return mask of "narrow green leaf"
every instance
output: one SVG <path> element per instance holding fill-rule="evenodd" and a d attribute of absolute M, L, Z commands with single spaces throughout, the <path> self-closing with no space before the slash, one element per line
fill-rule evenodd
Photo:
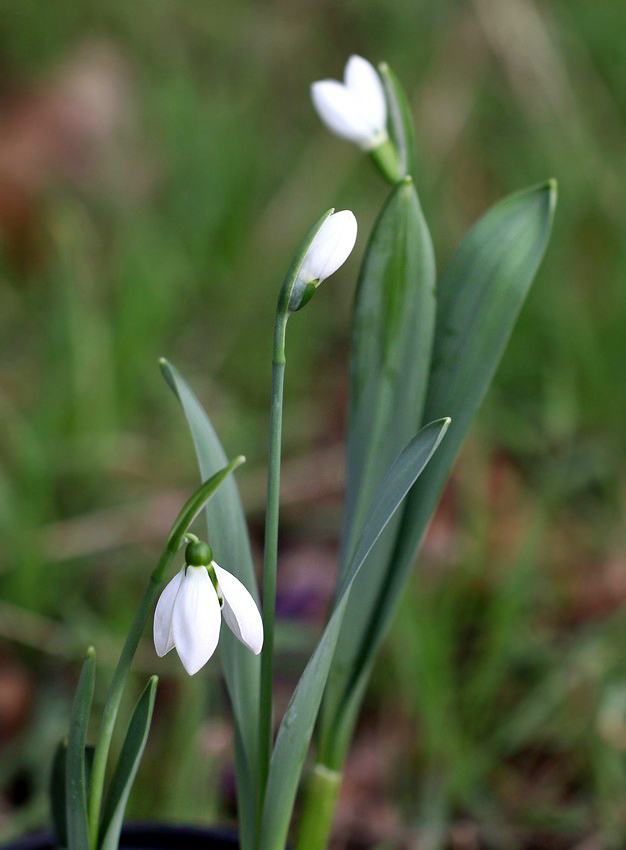
<path fill-rule="evenodd" d="M 382 578 L 385 590 L 365 632 L 367 637 L 346 689 L 336 703 L 338 709 L 332 717 L 326 717 L 320 746 L 325 764 L 340 765 L 347 749 L 373 659 L 393 616 L 422 538 L 459 449 L 492 379 L 517 317 L 547 246 L 556 200 L 556 185 L 552 181 L 509 196 L 496 205 L 471 229 L 454 254 L 439 283 L 436 331 L 424 418 L 428 419 L 444 413 L 452 418 L 452 426 L 444 444 L 406 501 L 394 553 Z"/>
<path fill-rule="evenodd" d="M 362 534 L 355 547 L 353 556 L 340 586 L 335 607 L 323 634 L 296 688 L 280 726 L 272 757 L 263 813 L 260 850 L 282 850 L 285 846 L 292 809 L 302 768 L 308 747 L 352 585 L 374 544 L 437 448 L 449 424 L 449 419 L 444 419 L 430 424 L 421 430 L 393 463 L 372 501 L 370 511 L 364 523 Z"/>
<path fill-rule="evenodd" d="M 70 850 L 86 850 L 90 847 L 87 816 L 87 783 L 85 757 L 85 742 L 95 681 L 95 650 L 90 646 L 85 659 L 79 679 L 73 703 L 68 740 L 65 774 L 66 788 L 66 813 L 67 845 Z"/>
<path fill-rule="evenodd" d="M 260 687 L 260 659 L 244 647 L 228 629 L 223 629 L 220 640 L 220 651 L 223 669 L 241 745 L 236 750 L 238 774 L 250 777 L 250 781 L 238 785 L 239 810 L 241 826 L 242 850 L 252 850 L 252 845 L 244 845 L 245 837 L 256 835 L 256 808 L 254 790 L 258 774 L 258 736 L 259 724 L 257 695 Z M 236 482 L 231 475 L 222 485 L 206 508 L 208 539 L 218 563 L 238 577 L 258 602 L 258 593 L 246 523 Z M 164 377 L 180 401 L 192 435 L 202 479 L 206 479 L 226 465 L 226 454 L 202 406 L 177 370 L 163 359 L 160 364 Z"/>
<path fill-rule="evenodd" d="M 199 513 L 206 507 L 208 501 L 226 478 L 246 460 L 243 456 L 237 456 L 223 468 L 214 474 L 198 488 L 183 507 L 174 523 L 167 542 L 167 547 L 173 552 L 177 552 L 181 545 L 186 533 Z"/>
<path fill-rule="evenodd" d="M 385 88 L 389 110 L 392 139 L 396 146 L 398 152 L 401 178 L 408 175 L 415 176 L 415 144 L 411 110 L 404 91 L 394 73 L 386 63 L 381 63 L 378 67 Z"/>
<path fill-rule="evenodd" d="M 66 737 L 59 742 L 54 754 L 50 780 L 50 791 L 51 819 L 58 847 L 66 847 L 68 843 L 67 831 L 66 765 L 68 745 L 68 739 Z M 91 745 L 86 745 L 84 753 L 85 767 L 85 780 L 87 795 L 88 797 L 95 747 Z"/>
<path fill-rule="evenodd" d="M 66 847 L 68 842 L 67 835 L 66 775 L 66 761 L 68 745 L 68 741 L 65 737 L 58 743 L 53 759 L 50 782 L 50 798 L 52 823 L 58 846 Z"/>
<path fill-rule="evenodd" d="M 102 817 L 99 846 L 100 850 L 118 850 L 119 840 L 128 799 L 146 744 L 153 712 L 158 678 L 154 675 L 149 681 L 138 701 L 133 713 L 115 771 L 112 779 Z"/>

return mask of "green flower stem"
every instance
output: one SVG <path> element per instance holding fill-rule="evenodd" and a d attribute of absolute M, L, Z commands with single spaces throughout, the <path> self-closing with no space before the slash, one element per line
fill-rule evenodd
<path fill-rule="evenodd" d="M 294 850 L 324 850 L 327 845 L 331 830 L 335 808 L 340 788 L 342 775 L 338 772 L 318 763 L 313 768 L 309 777 L 304 805 L 300 818 L 297 840 Z"/>
<path fill-rule="evenodd" d="M 124 685 L 143 631 L 159 592 L 164 576 L 176 553 L 166 548 L 161 556 L 158 564 L 151 577 L 135 615 L 113 676 L 103 711 L 98 738 L 95 749 L 91 778 L 88 815 L 89 823 L 90 846 L 95 849 L 98 845 L 99 820 L 103 794 L 106 766 L 115 723 L 122 697 Z"/>
<path fill-rule="evenodd" d="M 401 173 L 400 163 L 397 148 L 389 138 L 382 143 L 368 152 L 373 162 L 386 180 L 393 185 L 402 179 L 405 175 Z"/>
<path fill-rule="evenodd" d="M 262 808 L 269 769 L 272 741 L 272 702 L 273 656 L 279 511 L 281 447 L 284 374 L 286 361 L 285 354 L 285 338 L 287 321 L 289 316 L 287 299 L 280 297 L 275 324 L 273 358 L 267 494 L 263 580 L 263 616 L 264 642 L 261 657 L 259 755 L 259 808 Z"/>

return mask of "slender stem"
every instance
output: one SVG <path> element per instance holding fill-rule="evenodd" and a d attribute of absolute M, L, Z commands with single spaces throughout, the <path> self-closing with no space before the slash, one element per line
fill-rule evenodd
<path fill-rule="evenodd" d="M 134 617 L 111 682 L 103 711 L 98 738 L 95 749 L 91 776 L 88 814 L 90 842 L 91 847 L 96 848 L 98 841 L 99 818 L 102 801 L 107 760 L 118 710 L 121 702 L 124 685 L 143 631 L 159 591 L 164 575 L 174 556 L 175 552 L 167 547 L 162 554 L 158 564 L 151 577 Z"/>
<path fill-rule="evenodd" d="M 272 741 L 272 688 L 274 631 L 279 511 L 281 447 L 283 394 L 285 363 L 285 336 L 288 312 L 280 300 L 275 323 L 273 359 L 267 493 L 263 582 L 263 617 L 264 639 L 261 661 L 259 753 L 259 807 L 262 807 L 268 775 Z"/>
<path fill-rule="evenodd" d="M 335 807 L 341 784 L 341 773 L 318 763 L 313 767 L 308 781 L 303 809 L 300 818 L 297 840 L 295 846 L 296 850 L 324 850 L 327 845 L 331 830 Z"/>

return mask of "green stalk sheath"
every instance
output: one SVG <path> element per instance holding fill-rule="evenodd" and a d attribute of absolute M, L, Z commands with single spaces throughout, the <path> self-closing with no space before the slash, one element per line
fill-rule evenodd
<path fill-rule="evenodd" d="M 279 513 L 282 419 L 285 360 L 285 333 L 289 313 L 281 298 L 276 316 L 274 338 L 268 471 L 263 580 L 263 619 L 264 639 L 261 660 L 259 754 L 259 808 L 263 804 L 271 754 L 273 653 Z"/>
<path fill-rule="evenodd" d="M 91 778 L 88 815 L 90 841 L 91 847 L 96 848 L 98 840 L 99 819 L 104 787 L 106 767 L 114 727 L 122 696 L 124 685 L 143 631 L 159 592 L 162 580 L 175 554 L 167 548 L 163 553 L 145 591 L 132 623 L 112 679 L 103 711 L 98 738 L 95 749 Z"/>
<path fill-rule="evenodd" d="M 295 850 L 323 850 L 327 845 L 330 835 L 335 807 L 341 784 L 341 774 L 321 764 L 316 764 L 312 770 L 308 782 L 304 807 L 301 814 Z"/>

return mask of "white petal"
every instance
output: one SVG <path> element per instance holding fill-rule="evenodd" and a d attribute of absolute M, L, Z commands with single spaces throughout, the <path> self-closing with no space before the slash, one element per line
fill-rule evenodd
<path fill-rule="evenodd" d="M 383 84 L 377 72 L 371 63 L 359 56 L 351 56 L 346 65 L 344 75 L 345 85 L 357 105 L 362 116 L 367 122 L 372 132 L 378 134 L 385 132 L 387 117 L 387 109 Z"/>
<path fill-rule="evenodd" d="M 172 621 L 172 631 L 177 652 L 187 672 L 192 675 L 205 665 L 215 650 L 219 637 L 221 619 L 219 601 L 214 587 L 205 567 L 188 567 L 175 602 Z"/>
<path fill-rule="evenodd" d="M 263 630 L 262 619 L 252 596 L 241 582 L 233 575 L 224 569 L 213 563 L 219 586 L 224 602 L 222 612 L 224 618 L 228 626 L 238 639 L 255 654 L 259 654 L 263 644 Z"/>
<path fill-rule="evenodd" d="M 174 640 L 172 634 L 172 620 L 174 603 L 184 574 L 184 566 L 179 573 L 168 583 L 161 594 L 156 607 L 154 616 L 153 635 L 156 652 L 161 657 L 168 653 L 174 646 Z"/>
<path fill-rule="evenodd" d="M 314 105 L 321 119 L 332 132 L 339 136 L 366 148 L 371 146 L 373 133 L 371 125 L 362 114 L 354 98 L 344 85 L 336 81 L 330 80 L 315 82 L 311 87 L 311 94 Z"/>
<path fill-rule="evenodd" d="M 353 249 L 357 234 L 357 222 L 353 213 L 347 209 L 328 216 L 315 236 L 302 262 L 298 276 L 305 284 L 316 280 L 320 282 L 334 273 L 345 261 Z"/>

